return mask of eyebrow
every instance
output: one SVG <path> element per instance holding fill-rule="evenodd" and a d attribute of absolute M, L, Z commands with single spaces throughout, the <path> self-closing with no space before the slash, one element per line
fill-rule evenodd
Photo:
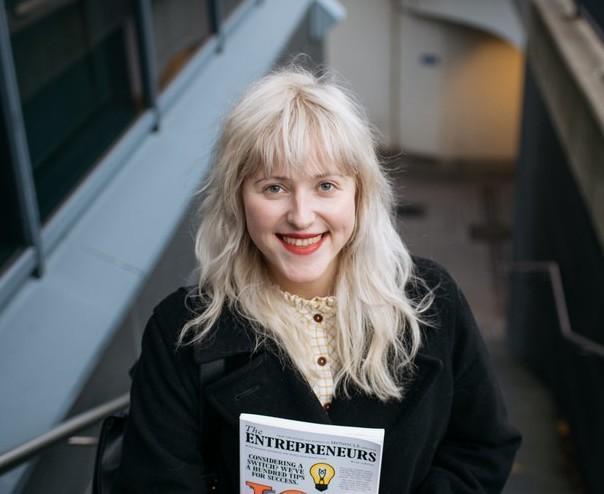
<path fill-rule="evenodd" d="M 259 179 L 254 182 L 256 184 L 265 180 L 274 180 L 287 181 L 292 179 L 290 177 L 282 176 L 270 176 L 268 177 L 263 177 Z M 314 179 L 319 179 L 324 178 L 330 176 L 344 177 L 344 175 L 340 173 L 334 172 L 327 172 L 319 174 L 310 177 Z"/>

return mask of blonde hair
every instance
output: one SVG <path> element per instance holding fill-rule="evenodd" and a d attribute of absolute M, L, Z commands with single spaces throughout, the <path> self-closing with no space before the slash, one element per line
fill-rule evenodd
<path fill-rule="evenodd" d="M 286 300 L 270 280 L 261 254 L 247 234 L 241 192 L 244 179 L 262 170 L 268 177 L 276 166 L 291 172 L 305 170 L 317 155 L 322 163 L 336 163 L 356 180 L 356 223 L 351 239 L 340 253 L 335 287 L 337 328 L 336 351 L 341 367 L 333 378 L 348 395 L 351 384 L 380 399 L 401 398 L 404 392 L 403 370 L 410 370 L 421 341 L 420 329 L 421 315 L 431 303 L 431 294 L 418 301 L 410 300 L 405 292 L 406 285 L 414 280 L 412 259 L 395 229 L 392 214 L 394 200 L 390 185 L 378 163 L 373 135 L 364 112 L 352 96 L 327 74 L 317 76 L 302 68 L 293 66 L 272 73 L 253 84 L 228 115 L 215 148 L 213 166 L 201 190 L 200 221 L 195 240 L 195 251 L 199 266 L 198 294 L 205 309 L 182 328 L 179 342 L 201 342 L 226 306 L 250 320 L 256 332 L 258 345 L 266 338 L 274 341 L 304 376 L 312 375 L 309 338 L 300 329 L 299 317 L 288 308 Z"/>

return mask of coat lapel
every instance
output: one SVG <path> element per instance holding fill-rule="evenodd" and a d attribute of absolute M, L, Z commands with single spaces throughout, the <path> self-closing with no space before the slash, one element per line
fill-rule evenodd
<path fill-rule="evenodd" d="M 195 361 L 199 364 L 210 362 L 220 359 L 233 356 L 252 352 L 255 346 L 255 337 L 251 328 L 239 317 L 231 312 L 230 310 L 224 309 L 211 331 L 201 343 L 196 344 L 194 351 L 194 355 Z"/>
<path fill-rule="evenodd" d="M 311 389 L 299 374 L 273 352 L 264 351 L 254 356 L 247 364 L 213 383 L 206 388 L 206 396 L 214 408 L 233 426 L 237 426 L 240 413 L 252 413 L 318 423 L 330 423 L 330 419 Z"/>
<path fill-rule="evenodd" d="M 445 365 L 441 360 L 425 353 L 418 353 L 415 358 L 415 371 L 412 378 L 408 380 L 404 399 L 384 402 L 353 389 L 349 398 L 337 392 L 328 416 L 309 385 L 292 366 L 287 357 L 280 357 L 273 344 L 267 343 L 260 351 L 253 353 L 255 344 L 252 330 L 247 323 L 226 310 L 216 325 L 215 337 L 211 336 L 196 351 L 196 360 L 201 363 L 245 353 L 250 354 L 250 359 L 243 365 L 206 386 L 205 394 L 209 402 L 226 421 L 237 427 L 240 413 L 252 413 L 319 423 L 381 428 L 391 428 L 419 406 Z"/>
<path fill-rule="evenodd" d="M 335 399 L 330 412 L 331 418 L 334 424 L 338 424 L 374 428 L 383 428 L 387 430 L 393 427 L 419 406 L 442 370 L 444 364 L 441 360 L 426 354 L 418 353 L 415 358 L 415 372 L 412 378 L 408 380 L 405 394 L 402 400 L 391 400 L 383 402 L 376 398 L 368 396 L 358 391 L 352 393 L 349 399 L 343 396 Z M 386 443 L 389 438 L 386 434 Z"/>

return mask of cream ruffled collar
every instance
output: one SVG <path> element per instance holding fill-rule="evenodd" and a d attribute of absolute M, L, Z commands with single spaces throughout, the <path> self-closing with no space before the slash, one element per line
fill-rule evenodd
<path fill-rule="evenodd" d="M 319 311 L 325 313 L 335 313 L 336 296 L 314 297 L 311 299 L 307 299 L 280 289 L 279 290 L 289 304 L 299 310 L 308 310 Z"/>

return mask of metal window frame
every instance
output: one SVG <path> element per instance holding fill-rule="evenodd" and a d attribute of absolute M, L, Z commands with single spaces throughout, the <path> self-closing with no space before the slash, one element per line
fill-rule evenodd
<path fill-rule="evenodd" d="M 158 89 L 156 55 L 155 39 L 153 31 L 152 14 L 150 0 L 136 0 L 137 29 L 141 67 L 141 74 L 143 86 L 143 90 L 146 106 L 151 109 L 155 117 L 154 130 L 159 130 L 160 120 L 160 113 L 158 107 Z"/>
<path fill-rule="evenodd" d="M 207 0 L 207 6 L 209 10 L 211 31 L 213 35 L 201 49 L 198 57 L 188 63 L 161 93 L 158 97 L 158 110 L 160 114 L 164 114 L 178 100 L 180 95 L 188 85 L 192 83 L 200 70 L 202 70 L 209 60 L 216 56 L 220 55 L 230 34 L 237 29 L 238 25 L 252 12 L 254 8 L 261 5 L 264 0 L 248 0 L 241 3 L 228 19 L 223 22 L 215 28 L 212 24 L 212 4 L 221 0 Z"/>
<path fill-rule="evenodd" d="M 40 223 L 35 191 L 14 68 L 4 0 L 0 0 L 0 93 L 10 104 L 11 112 L 5 112 L 4 118 L 12 118 L 16 115 L 21 117 L 21 130 L 10 120 L 10 128 L 15 130 L 15 144 L 24 161 L 19 167 L 23 182 L 23 197 L 29 205 L 21 210 L 28 212 L 27 227 L 31 232 L 32 241 L 16 259 L 0 276 L 0 312 L 32 274 L 42 275 L 45 261 L 62 239 L 119 171 L 124 163 L 140 146 L 150 133 L 160 130 L 161 115 L 177 102 L 184 88 L 193 82 L 199 71 L 212 58 L 219 55 L 229 35 L 263 0 L 247 0 L 240 5 L 225 22 L 218 16 L 214 34 L 200 49 L 199 56 L 187 64 L 160 94 L 155 73 L 155 51 L 150 0 L 136 0 L 136 14 L 139 25 L 139 54 L 145 101 L 148 108 L 140 114 L 130 127 L 107 151 L 106 155 L 92 168 L 88 176 L 71 194 L 44 225 Z M 12 87 L 7 88 L 6 68 L 12 71 Z M 217 4 L 221 0 L 208 0 L 208 5 Z"/>
<path fill-rule="evenodd" d="M 19 205 L 19 214 L 25 239 L 25 246 L 33 248 L 35 262 L 33 268 L 34 274 L 42 277 L 45 266 L 45 260 L 43 252 L 41 234 L 41 227 L 38 204 L 35 190 L 28 143 L 21 106 L 20 97 L 12 50 L 4 0 L 0 0 L 0 96 L 2 103 L 2 117 L 5 122 L 10 160 L 15 176 L 15 182 L 17 197 Z"/>
<path fill-rule="evenodd" d="M 216 47 L 216 52 L 221 52 L 224 47 L 224 41 L 223 22 L 222 24 L 223 17 L 223 13 L 222 4 L 221 0 L 208 0 L 207 4 L 210 23 L 211 32 L 216 36 L 218 41 Z"/>

